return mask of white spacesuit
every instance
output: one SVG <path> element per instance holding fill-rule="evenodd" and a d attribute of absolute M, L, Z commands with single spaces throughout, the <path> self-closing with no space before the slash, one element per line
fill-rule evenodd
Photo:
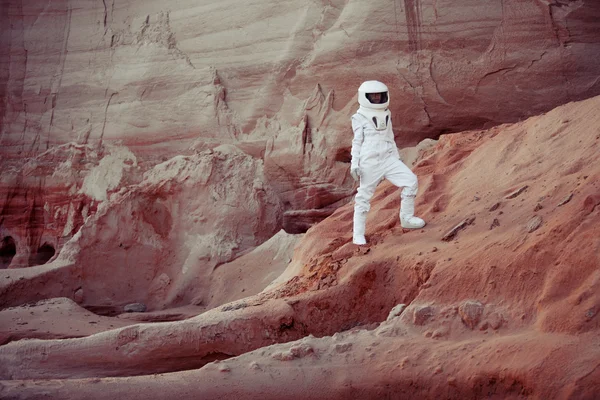
<path fill-rule="evenodd" d="M 351 152 L 351 174 L 355 180 L 360 179 L 360 185 L 355 198 L 353 236 L 353 243 L 360 245 L 366 244 L 365 231 L 367 213 L 370 208 L 370 201 L 379 182 L 384 178 L 388 179 L 394 186 L 403 187 L 401 194 L 400 220 L 402 228 L 417 229 L 423 227 L 425 223 L 422 219 L 414 216 L 414 206 L 415 198 L 418 188 L 418 181 L 416 175 L 400 160 L 392 129 L 391 115 L 388 109 L 389 101 L 389 92 L 386 85 L 378 81 L 366 81 L 358 88 L 358 99 L 360 106 L 356 114 L 352 115 L 352 126 L 354 134 Z"/>

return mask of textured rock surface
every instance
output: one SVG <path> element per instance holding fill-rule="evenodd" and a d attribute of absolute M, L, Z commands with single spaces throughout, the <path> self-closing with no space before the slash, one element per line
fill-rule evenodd
<path fill-rule="evenodd" d="M 354 95 L 359 82 L 373 76 L 385 80 L 391 87 L 396 128 L 414 138 L 433 133 L 513 120 L 599 91 L 597 57 L 600 51 L 597 28 L 600 6 L 594 1 L 528 1 L 508 0 L 503 2 L 408 0 L 392 3 L 380 0 L 367 3 L 343 0 L 316 3 L 300 0 L 285 2 L 268 1 L 241 7 L 237 2 L 181 1 L 171 4 L 159 1 L 133 2 L 72 2 L 66 0 L 49 3 L 41 1 L 9 1 L 2 4 L 5 75 L 2 96 L 5 106 L 2 143 L 16 151 L 44 150 L 49 145 L 71 141 L 92 142 L 118 139 L 142 152 L 146 149 L 179 150 L 196 137 L 230 140 L 280 131 L 289 141 L 294 135 L 285 128 L 307 122 L 307 143 L 319 147 L 318 140 L 311 142 L 310 134 L 338 136 L 329 125 L 346 126 L 349 114 L 355 107 Z M 321 83 L 324 93 L 314 90 Z"/>
<path fill-rule="evenodd" d="M 277 196 L 264 180 L 262 163 L 232 146 L 221 146 L 189 157 L 180 156 L 158 165 L 144 174 L 141 183 L 110 192 L 110 199 L 101 202 L 97 212 L 87 218 L 77 233 L 64 247 L 55 261 L 26 273 L 37 277 L 33 286 L 23 291 L 17 282 L 7 285 L 1 302 L 7 306 L 44 298 L 50 294 L 71 297 L 77 290 L 82 289 L 81 302 L 87 306 L 104 307 L 95 311 L 106 313 L 133 302 L 142 302 L 151 309 L 187 304 L 200 293 L 208 290 L 213 270 L 221 264 L 231 261 L 272 237 L 280 229 L 281 205 Z M 88 174 L 80 191 L 89 190 L 97 197 L 108 197 L 105 180 Z M 46 285 L 41 270 L 54 276 L 52 285 Z M 108 172 L 97 175 L 103 177 L 112 175 Z M 57 278 L 57 274 L 65 277 L 66 282 Z"/>
<path fill-rule="evenodd" d="M 64 298 L 47 299 L 34 304 L 26 304 L 10 308 L 6 308 L 0 311 L 0 343 L 2 344 L 26 338 L 47 339 L 60 339 L 89 336 L 101 332 L 133 324 L 136 322 L 100 316 L 84 309 L 76 304 L 72 300 Z"/>

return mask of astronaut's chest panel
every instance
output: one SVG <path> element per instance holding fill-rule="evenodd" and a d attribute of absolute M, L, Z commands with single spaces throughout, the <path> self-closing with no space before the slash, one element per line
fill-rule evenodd
<path fill-rule="evenodd" d="M 388 125 L 387 125 L 382 129 L 379 130 L 375 128 L 374 124 L 373 124 L 368 123 L 363 126 L 365 137 L 376 139 L 386 139 L 390 134 L 390 130 Z"/>
<path fill-rule="evenodd" d="M 380 131 L 386 131 L 389 124 L 389 115 L 384 116 L 386 117 L 381 117 L 373 116 L 371 120 L 373 123 L 375 130 Z"/>

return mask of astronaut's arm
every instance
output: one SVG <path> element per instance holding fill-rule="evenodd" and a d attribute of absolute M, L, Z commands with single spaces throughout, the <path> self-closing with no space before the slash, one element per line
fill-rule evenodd
<path fill-rule="evenodd" d="M 392 144 L 393 142 L 395 150 L 397 157 L 397 158 L 401 160 L 401 156 L 400 155 L 399 150 L 396 144 L 393 130 L 392 121 L 390 117 L 389 124 L 389 128 L 390 136 L 389 138 Z"/>
<path fill-rule="evenodd" d="M 352 116 L 352 127 L 354 136 L 353 136 L 351 152 L 351 169 L 359 168 L 359 164 L 360 154 L 361 150 L 364 139 L 364 135 L 362 123 L 357 119 L 359 118 Z"/>

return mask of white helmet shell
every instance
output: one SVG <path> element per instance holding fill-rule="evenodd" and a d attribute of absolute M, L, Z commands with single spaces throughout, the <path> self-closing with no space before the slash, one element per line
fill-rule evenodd
<path fill-rule="evenodd" d="M 358 90 L 358 101 L 361 106 L 366 108 L 378 110 L 384 110 L 388 108 L 390 99 L 388 87 L 384 83 L 377 81 L 366 81 L 361 84 Z M 383 100 L 380 104 L 373 103 L 368 99 L 367 95 L 372 93 L 385 93 Z"/>

